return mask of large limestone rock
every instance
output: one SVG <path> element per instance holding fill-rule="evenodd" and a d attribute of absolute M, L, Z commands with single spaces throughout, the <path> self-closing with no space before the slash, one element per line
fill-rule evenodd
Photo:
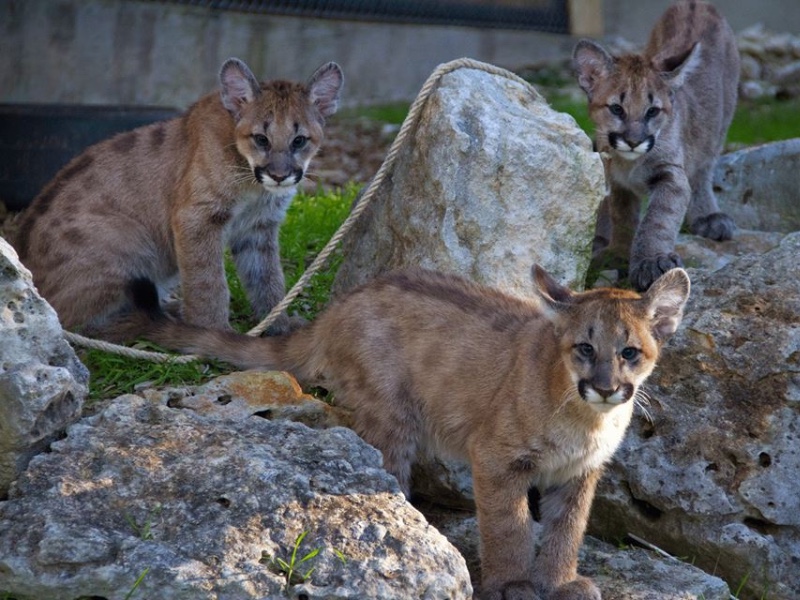
<path fill-rule="evenodd" d="M 800 203 L 797 198 L 800 187 L 800 137 L 788 140 L 761 145 L 726 154 L 720 157 L 714 172 L 714 187 L 721 209 L 733 217 L 739 228 L 786 233 L 800 230 Z"/>
<path fill-rule="evenodd" d="M 379 453 L 341 426 L 317 432 L 297 423 L 249 417 L 236 408 L 226 418 L 201 401 L 193 408 L 171 408 L 165 403 L 187 397 L 178 392 L 160 403 L 132 395 L 117 399 L 99 413 L 70 427 L 67 438 L 53 444 L 52 452 L 37 456 L 11 489 L 9 500 L 0 504 L 0 589 L 15 595 L 52 600 L 73 600 L 79 596 L 122 598 L 142 575 L 135 598 L 194 599 L 333 598 L 470 598 L 472 591 L 464 558 L 401 496 L 396 481 L 382 470 Z M 319 553 L 296 569 L 302 574 L 314 568 L 305 581 L 293 580 L 287 590 L 287 569 L 279 566 L 278 558 L 289 562 L 296 540 L 305 532 L 296 560 L 319 548 Z M 238 402 L 237 393 L 218 396 L 220 408 Z"/>
<path fill-rule="evenodd" d="M 588 264 L 597 206 L 602 199 L 605 185 L 601 160 L 592 150 L 591 142 L 570 116 L 552 110 L 532 87 L 475 69 L 460 69 L 443 76 L 421 114 L 420 121 L 400 153 L 392 172 L 343 244 L 344 260 L 334 285 L 337 292 L 348 289 L 386 270 L 415 265 L 458 273 L 510 292 L 528 296 L 531 264 L 538 262 L 564 283 L 581 287 Z"/>
<path fill-rule="evenodd" d="M 78 419 L 88 390 L 88 373 L 64 338 L 56 313 L 39 295 L 33 285 L 31 274 L 20 262 L 15 251 L 4 239 L 0 237 L 0 498 L 5 495 L 10 484 L 25 467 L 33 455 L 44 450 L 49 442 L 70 423 Z"/>
<path fill-rule="evenodd" d="M 800 232 L 788 235 L 777 247 L 762 255 L 745 256 L 712 273 L 692 273 L 693 289 L 682 327 L 669 344 L 650 385 L 652 424 L 642 417 L 635 420 L 598 490 L 589 531 L 613 538 L 632 532 L 678 556 L 691 556 L 692 563 L 726 578 L 734 588 L 747 577 L 747 590 L 756 597 L 784 600 L 800 598 L 800 444 L 800 272 L 797 267 L 800 245 Z"/>

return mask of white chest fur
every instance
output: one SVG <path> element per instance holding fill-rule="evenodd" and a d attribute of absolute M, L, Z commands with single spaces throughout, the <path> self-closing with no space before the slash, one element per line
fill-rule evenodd
<path fill-rule="evenodd" d="M 544 447 L 540 448 L 538 465 L 540 473 L 533 484 L 541 489 L 560 484 L 583 473 L 600 467 L 609 460 L 621 442 L 631 418 L 633 410 L 633 402 L 627 402 L 606 413 L 599 416 L 599 426 L 588 428 L 582 422 L 559 421 L 548 431 Z"/>

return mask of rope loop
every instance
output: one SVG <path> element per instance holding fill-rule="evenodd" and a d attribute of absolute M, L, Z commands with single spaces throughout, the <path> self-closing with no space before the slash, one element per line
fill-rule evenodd
<path fill-rule="evenodd" d="M 247 332 L 247 336 L 259 336 L 285 311 L 307 285 L 310 280 L 324 265 L 338 244 L 351 229 L 366 209 L 390 172 L 404 143 L 417 123 L 425 104 L 439 81 L 444 75 L 459 69 L 472 69 L 503 77 L 529 87 L 528 81 L 500 67 L 467 58 L 462 58 L 439 65 L 427 79 L 420 90 L 389 149 L 385 159 L 366 189 L 361 195 L 348 216 L 314 260 L 285 296 L 258 325 Z M 70 332 L 64 331 L 65 338 L 72 344 L 128 357 L 166 363 L 184 364 L 201 359 L 195 355 L 181 355 L 142 350 L 89 338 Z"/>

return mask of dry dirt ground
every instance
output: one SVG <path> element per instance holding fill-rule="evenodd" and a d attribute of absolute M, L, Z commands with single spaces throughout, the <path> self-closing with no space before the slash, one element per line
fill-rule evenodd
<path fill-rule="evenodd" d="M 366 183 L 378 170 L 400 126 L 394 126 L 362 118 L 333 118 L 326 128 L 326 138 L 319 153 L 312 163 L 310 179 L 316 180 L 325 187 L 334 186 L 343 186 L 349 182 Z"/>

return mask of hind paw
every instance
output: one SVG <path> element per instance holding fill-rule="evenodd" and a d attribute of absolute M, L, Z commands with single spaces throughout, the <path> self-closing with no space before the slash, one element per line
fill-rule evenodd
<path fill-rule="evenodd" d="M 548 598 L 548 600 L 602 600 L 600 591 L 594 583 L 588 578 L 580 576 L 574 580 L 557 588 Z"/>
<path fill-rule="evenodd" d="M 533 583 L 529 581 L 517 581 L 507 583 L 499 589 L 483 593 L 479 596 L 480 600 L 540 600 L 540 596 L 536 592 Z"/>
<path fill-rule="evenodd" d="M 643 260 L 632 266 L 629 273 L 629 281 L 636 290 L 642 292 L 648 289 L 652 283 L 664 273 L 674 268 L 683 267 L 682 259 L 675 253 L 657 255 L 653 258 Z"/>
<path fill-rule="evenodd" d="M 735 223 L 731 217 L 726 214 L 721 212 L 717 212 L 699 218 L 690 224 L 690 230 L 694 234 L 717 241 L 731 240 L 736 229 Z"/>

